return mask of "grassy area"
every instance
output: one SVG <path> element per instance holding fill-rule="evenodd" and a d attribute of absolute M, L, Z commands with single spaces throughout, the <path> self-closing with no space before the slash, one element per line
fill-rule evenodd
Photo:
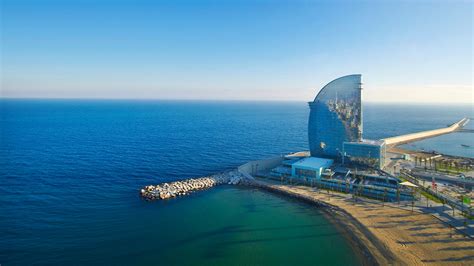
<path fill-rule="evenodd" d="M 440 199 L 420 189 L 416 189 L 420 192 L 420 194 L 429 199 L 435 202 L 439 203 L 443 203 Z"/>
<path fill-rule="evenodd" d="M 416 192 L 417 191 L 422 195 L 427 198 L 433 201 L 438 203 L 442 203 L 442 200 L 430 194 L 419 188 L 416 188 Z M 403 181 L 410 181 L 406 179 L 402 176 L 397 177 Z"/>
<path fill-rule="evenodd" d="M 454 167 L 447 167 L 447 168 L 443 166 L 437 166 L 436 171 L 441 172 L 449 173 L 453 174 L 457 174 L 469 172 L 469 169 Z"/>
<path fill-rule="evenodd" d="M 403 181 L 403 182 L 408 181 L 408 180 L 404 178 L 404 177 L 400 175 L 401 176 L 398 176 L 399 179 Z"/>
<path fill-rule="evenodd" d="M 474 220 L 474 216 L 472 215 L 470 215 L 466 213 L 462 213 L 462 217 L 463 216 L 470 220 Z"/>
<path fill-rule="evenodd" d="M 417 188 L 416 191 L 417 191 L 423 196 L 435 202 L 439 203 L 443 203 L 443 201 L 435 196 L 432 195 L 419 188 Z M 463 216 L 470 220 L 474 220 L 474 215 L 470 215 L 466 212 L 463 212 L 462 215 Z M 401 176 L 399 176 L 400 179 L 404 181 L 409 181 Z"/>

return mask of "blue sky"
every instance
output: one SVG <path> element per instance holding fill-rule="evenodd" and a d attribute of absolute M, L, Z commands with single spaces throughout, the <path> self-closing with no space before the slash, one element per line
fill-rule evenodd
<path fill-rule="evenodd" d="M 2 97 L 99 98 L 222 99 L 255 100 L 287 100 L 310 101 L 324 84 L 344 74 L 363 73 L 365 100 L 379 102 L 473 102 L 473 3 L 469 1 L 179 1 L 73 1 L 44 1 L 2 0 L 1 73 Z"/>

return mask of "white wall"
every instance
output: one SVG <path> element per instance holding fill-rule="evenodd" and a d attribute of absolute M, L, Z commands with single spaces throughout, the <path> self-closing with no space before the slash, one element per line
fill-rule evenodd
<path fill-rule="evenodd" d="M 251 161 L 238 167 L 238 171 L 248 177 L 252 177 L 252 171 L 255 171 L 256 168 L 258 171 L 265 170 L 269 170 L 274 168 L 281 164 L 284 158 L 279 156 L 280 157 L 276 157 L 268 159 L 261 160 Z"/>

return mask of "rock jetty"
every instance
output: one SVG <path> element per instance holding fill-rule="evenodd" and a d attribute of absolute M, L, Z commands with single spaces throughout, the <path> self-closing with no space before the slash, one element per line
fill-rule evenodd
<path fill-rule="evenodd" d="M 234 185 L 241 184 L 248 184 L 251 182 L 250 178 L 243 175 L 237 171 L 233 171 L 229 172 L 213 175 L 208 177 L 195 178 L 172 182 L 155 185 L 146 186 L 140 190 L 140 195 L 144 198 L 148 200 L 167 199 L 188 194 L 193 191 L 205 189 L 218 185 L 223 184 L 230 184 Z"/>

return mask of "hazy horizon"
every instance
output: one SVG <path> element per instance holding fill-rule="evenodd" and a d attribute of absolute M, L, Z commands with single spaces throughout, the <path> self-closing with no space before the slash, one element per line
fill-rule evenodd
<path fill-rule="evenodd" d="M 310 102 L 314 100 L 314 98 L 309 100 L 287 100 L 265 99 L 204 99 L 206 98 L 198 99 L 172 98 L 107 98 L 79 97 L 75 98 L 49 97 L 10 97 L 0 96 L 0 100 L 59 100 L 98 101 L 166 101 L 170 101 L 171 102 L 176 101 L 180 101 L 187 102 L 185 101 L 196 102 L 245 102 L 286 103 L 306 103 Z M 362 104 L 399 105 L 397 104 L 408 105 L 444 105 L 455 106 L 468 105 L 472 106 L 472 102 L 408 102 L 388 101 L 384 102 L 380 101 L 370 101 L 364 100 Z M 473 110 L 474 112 L 474 105 Z"/>
<path fill-rule="evenodd" d="M 474 103 L 473 80 L 473 3 L 466 1 L 445 2 L 441 1 L 392 1 L 388 2 L 368 1 L 174 1 L 60 1 L 4 0 L 1 9 L 1 98 L 121 99 L 285 101 L 312 101 L 321 88 L 333 79 L 350 74 L 363 74 L 364 101 L 380 103 L 428 103 L 465 104 Z"/>

